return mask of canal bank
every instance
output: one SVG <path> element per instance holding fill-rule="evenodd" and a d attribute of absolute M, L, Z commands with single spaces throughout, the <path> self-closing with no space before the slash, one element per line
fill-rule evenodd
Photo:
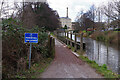
<path fill-rule="evenodd" d="M 90 38 L 83 38 L 83 42 L 86 44 L 86 48 L 84 56 L 87 56 L 89 60 L 94 61 L 98 64 L 100 65 L 98 66 L 107 65 L 108 69 L 113 71 L 115 73 L 119 73 L 120 69 L 119 65 L 120 63 L 120 58 L 119 53 L 120 51 L 112 46 L 107 46 L 109 45 L 104 44 L 101 42 L 99 42 Z M 77 37 L 77 42 L 80 42 L 80 37 Z M 63 36 L 65 35 L 65 33 L 61 33 L 58 35 Z M 75 36 L 73 33 L 72 38 L 74 41 Z M 68 37 L 71 38 L 70 34 L 68 34 Z"/>

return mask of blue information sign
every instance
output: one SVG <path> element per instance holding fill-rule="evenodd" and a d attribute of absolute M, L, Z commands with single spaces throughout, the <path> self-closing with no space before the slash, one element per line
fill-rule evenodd
<path fill-rule="evenodd" d="M 38 43 L 38 33 L 25 33 L 25 43 Z"/>

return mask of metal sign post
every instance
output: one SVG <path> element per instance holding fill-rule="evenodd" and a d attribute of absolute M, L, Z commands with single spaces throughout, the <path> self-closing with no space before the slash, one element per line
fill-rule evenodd
<path fill-rule="evenodd" d="M 29 61 L 29 70 L 31 66 L 31 55 L 32 43 L 38 43 L 38 33 L 25 33 L 25 43 L 30 43 L 30 48 Z"/>
<path fill-rule="evenodd" d="M 31 51 L 32 43 L 30 43 L 30 49 L 29 60 L 29 68 L 30 70 L 31 62 Z"/>

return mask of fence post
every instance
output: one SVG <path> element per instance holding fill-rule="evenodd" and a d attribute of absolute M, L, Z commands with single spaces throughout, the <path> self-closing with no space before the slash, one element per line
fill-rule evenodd
<path fill-rule="evenodd" d="M 47 42 L 48 46 L 47 44 L 49 55 L 50 57 L 50 46 L 51 48 L 50 43 L 50 35 L 48 35 L 48 44 Z"/>
<path fill-rule="evenodd" d="M 58 30 L 56 34 L 57 36 L 58 39 Z"/>
<path fill-rule="evenodd" d="M 68 39 L 69 35 L 68 37 L 69 34 L 67 30 L 67 45 L 69 45 L 69 41 Z"/>
<path fill-rule="evenodd" d="M 71 48 L 72 46 L 72 33 L 70 33 L 70 41 L 71 39 L 70 43 Z"/>
<path fill-rule="evenodd" d="M 55 40 L 56 39 L 52 38 L 52 56 L 54 59 L 55 55 Z"/>
<path fill-rule="evenodd" d="M 67 44 L 66 34 L 66 30 L 64 33 L 65 33 L 65 44 Z"/>
<path fill-rule="evenodd" d="M 77 50 L 77 36 L 75 32 L 75 45 L 74 43 L 75 49 L 75 53 Z"/>
<path fill-rule="evenodd" d="M 66 37 L 66 30 L 65 32 L 65 39 Z"/>
<path fill-rule="evenodd" d="M 81 33 L 80 38 L 81 38 L 80 45 L 80 51 L 84 50 L 83 49 L 83 33 Z"/>

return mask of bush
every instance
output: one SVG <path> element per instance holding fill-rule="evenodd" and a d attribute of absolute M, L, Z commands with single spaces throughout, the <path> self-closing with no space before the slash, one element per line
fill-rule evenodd
<path fill-rule="evenodd" d="M 39 40 L 38 44 L 33 44 L 32 49 L 32 62 L 39 62 L 42 57 L 46 57 L 48 55 L 47 50 L 48 50 L 47 47 L 47 41 L 48 37 L 46 36 L 48 36 L 46 32 L 43 32 L 43 30 L 37 27 L 37 26 L 32 29 L 26 29 L 22 27 L 22 23 L 17 20 L 10 18 L 11 19 L 3 20 L 2 23 L 3 27 L 2 36 L 2 45 L 3 43 L 2 50 L 2 54 L 3 54 L 2 56 L 3 64 L 2 63 L 3 67 L 2 66 L 3 74 L 3 78 L 9 78 L 13 77 L 14 79 L 14 77 L 18 72 L 23 71 L 28 68 L 29 47 L 29 43 L 24 43 L 24 33 L 26 32 L 30 32 L 39 33 Z"/>

